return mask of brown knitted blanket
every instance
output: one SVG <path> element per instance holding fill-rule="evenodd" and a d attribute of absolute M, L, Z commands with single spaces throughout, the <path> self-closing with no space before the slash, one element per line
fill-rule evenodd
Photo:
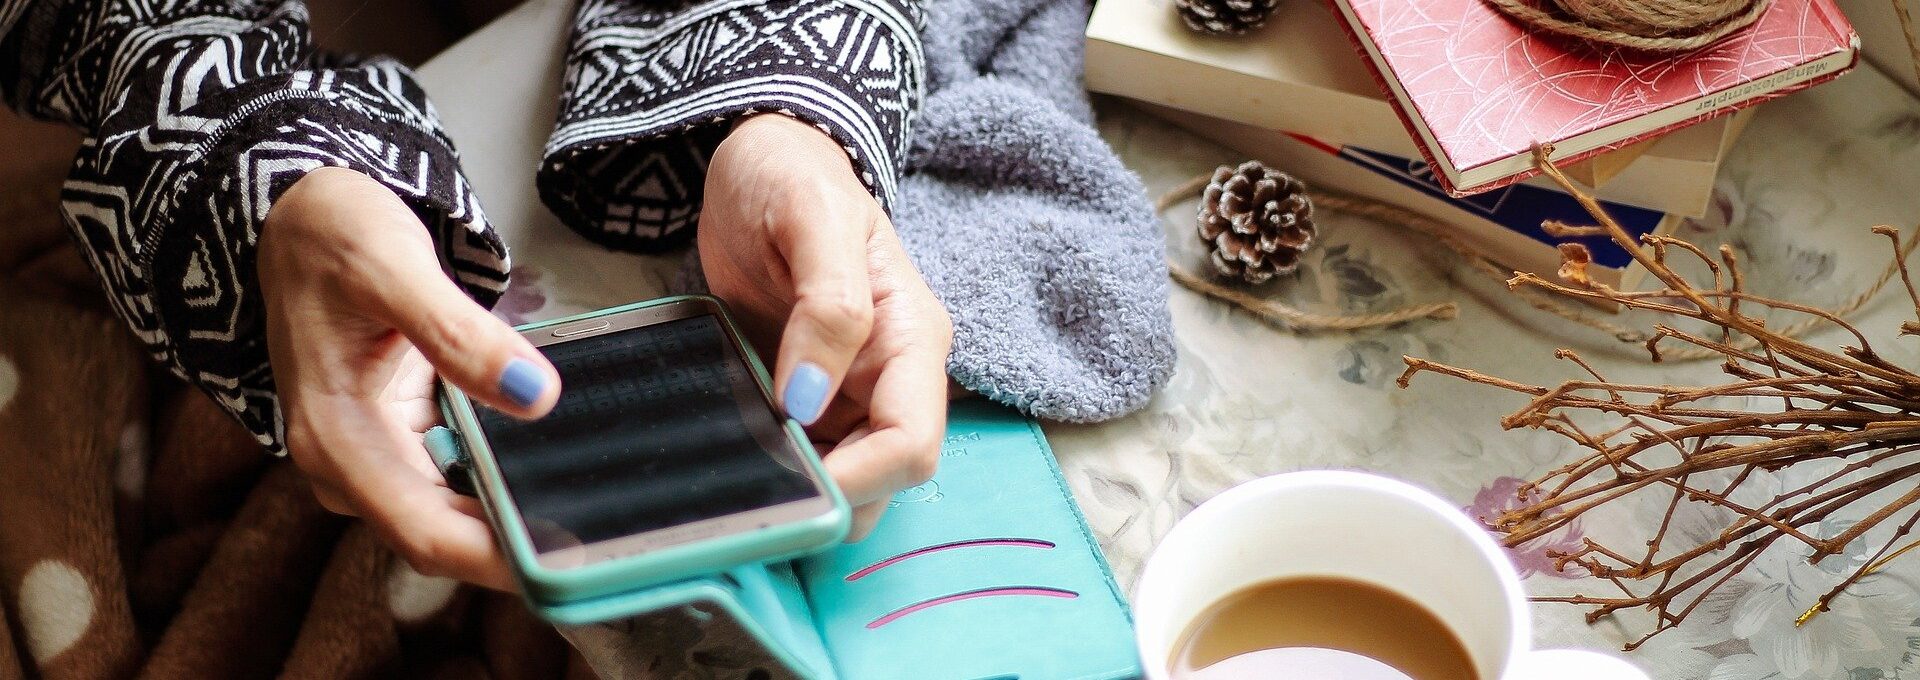
<path fill-rule="evenodd" d="M 0 226 L 0 679 L 43 678 L 586 678 L 592 675 L 551 628 L 536 620 L 517 599 L 419 575 L 394 558 L 359 524 L 323 511 L 289 461 L 270 457 L 204 395 L 153 367 L 116 317 L 58 220 L 56 184 L 73 149 L 21 152 L 21 139 L 67 140 L 64 131 L 0 120 Z"/>

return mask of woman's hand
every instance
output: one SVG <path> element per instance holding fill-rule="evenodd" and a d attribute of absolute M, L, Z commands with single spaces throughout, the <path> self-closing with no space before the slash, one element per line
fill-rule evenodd
<path fill-rule="evenodd" d="M 893 492 L 927 480 L 935 470 L 944 433 L 947 396 L 945 365 L 952 337 L 951 320 L 908 259 L 886 215 L 857 179 L 847 155 L 829 136 L 807 124 L 779 114 L 762 114 L 743 119 L 718 147 L 710 163 L 698 236 L 699 255 L 711 291 L 729 303 L 759 347 L 778 349 L 774 372 L 776 392 L 786 413 L 806 426 L 817 441 L 838 442 L 824 458 L 830 472 L 855 508 L 855 539 L 870 531 Z"/>
<path fill-rule="evenodd" d="M 330 510 L 363 518 L 392 548 L 423 574 L 448 576 L 502 590 L 512 589 L 512 580 L 477 501 L 450 491 L 424 450 L 420 434 L 437 422 L 434 378 L 436 371 L 480 402 L 522 418 L 538 417 L 551 409 L 559 394 L 559 377 L 544 357 L 509 327 L 464 295 L 440 268 L 430 236 L 413 212 L 388 189 L 357 171 L 322 167 L 301 178 L 272 206 L 260 238 L 257 269 L 265 300 L 269 351 L 281 404 L 289 454 L 310 480 L 317 498 Z"/>

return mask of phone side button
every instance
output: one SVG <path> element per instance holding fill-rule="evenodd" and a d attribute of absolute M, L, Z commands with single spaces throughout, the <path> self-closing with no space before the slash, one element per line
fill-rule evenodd
<path fill-rule="evenodd" d="M 562 338 L 606 329 L 611 325 L 609 320 L 599 320 L 579 325 L 555 329 L 550 333 L 553 337 Z"/>

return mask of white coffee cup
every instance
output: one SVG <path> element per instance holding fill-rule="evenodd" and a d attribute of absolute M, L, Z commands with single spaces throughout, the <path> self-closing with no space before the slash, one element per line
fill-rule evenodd
<path fill-rule="evenodd" d="M 1625 661 L 1599 653 L 1570 650 L 1531 651 L 1530 609 L 1513 565 L 1488 533 L 1459 509 L 1432 494 L 1402 482 L 1357 472 L 1312 471 L 1277 475 L 1246 482 L 1205 502 L 1174 526 L 1151 554 L 1139 579 L 1133 600 L 1137 645 L 1149 679 L 1167 680 L 1183 633 L 1205 609 L 1230 594 L 1256 584 L 1289 577 L 1337 576 L 1379 586 L 1414 600 L 1434 614 L 1460 638 L 1482 680 L 1646 680 L 1646 676 Z"/>

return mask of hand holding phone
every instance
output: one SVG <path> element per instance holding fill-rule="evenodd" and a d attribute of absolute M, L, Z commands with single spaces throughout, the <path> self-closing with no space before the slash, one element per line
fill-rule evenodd
<path fill-rule="evenodd" d="M 862 182 L 843 147 L 820 129 L 779 112 L 742 117 L 713 153 L 706 178 L 698 251 L 709 290 L 726 301 L 756 347 L 770 349 L 779 403 L 822 445 L 833 444 L 826 456 L 828 468 L 856 508 L 853 535 L 859 538 L 874 526 L 893 493 L 925 481 L 935 472 L 944 428 L 948 383 L 946 364 L 953 333 L 950 317 L 909 257 L 885 210 Z"/>
<path fill-rule="evenodd" d="M 443 272 L 427 227 L 390 189 L 357 172 L 341 168 L 320 168 L 307 173 L 274 202 L 260 236 L 256 267 L 264 306 L 266 334 L 285 448 L 327 510 L 359 517 L 416 570 L 505 590 L 513 581 L 476 502 L 448 489 L 422 449 L 420 434 L 436 421 L 435 376 L 472 389 L 474 397 L 531 418 L 545 413 L 561 391 L 551 368 L 523 338 L 472 300 Z M 265 394 L 248 393 L 249 412 L 273 416 Z"/>
<path fill-rule="evenodd" d="M 800 428 L 776 408 L 764 370 L 713 298 L 684 296 L 520 329 L 523 335 L 554 364 L 567 388 L 550 414 L 528 422 L 471 403 L 458 389 L 447 389 L 448 414 L 472 455 L 481 498 L 524 585 L 538 605 L 567 602 L 724 569 L 733 565 L 784 558 L 830 546 L 846 536 L 849 510 Z"/>

